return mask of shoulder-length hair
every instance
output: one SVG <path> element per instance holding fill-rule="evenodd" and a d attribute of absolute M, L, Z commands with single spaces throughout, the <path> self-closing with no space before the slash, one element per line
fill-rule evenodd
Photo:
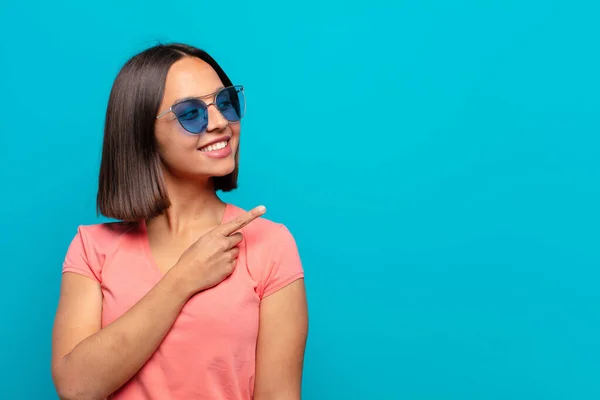
<path fill-rule="evenodd" d="M 220 66 L 207 52 L 188 45 L 176 43 L 156 46 L 147 49 L 131 58 L 122 68 L 114 81 L 107 106 L 97 200 L 97 211 L 107 217 L 125 221 L 137 221 L 150 218 L 161 214 L 170 206 L 162 171 L 155 134 L 155 121 L 164 93 L 166 77 L 171 66 L 177 61 L 185 57 L 196 57 L 206 62 L 216 71 L 224 86 L 231 86 L 232 82 Z M 226 176 L 213 178 L 214 190 L 229 191 L 237 188 L 238 162 L 236 154 L 236 166 L 233 172 Z"/>

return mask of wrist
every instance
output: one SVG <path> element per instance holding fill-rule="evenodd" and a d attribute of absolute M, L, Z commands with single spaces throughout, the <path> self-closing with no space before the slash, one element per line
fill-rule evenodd
<path fill-rule="evenodd" d="M 182 299 L 183 302 L 186 302 L 193 294 L 189 283 L 189 279 L 180 273 L 180 268 L 177 268 L 177 263 L 164 275 L 162 279 L 168 287 L 169 292 Z"/>

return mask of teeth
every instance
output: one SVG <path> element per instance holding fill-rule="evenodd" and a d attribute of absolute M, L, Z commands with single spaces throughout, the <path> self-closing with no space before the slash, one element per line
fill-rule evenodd
<path fill-rule="evenodd" d="M 229 141 L 224 141 L 216 143 L 215 143 L 211 145 L 201 148 L 200 151 L 207 152 L 218 150 L 226 147 L 228 142 Z"/>

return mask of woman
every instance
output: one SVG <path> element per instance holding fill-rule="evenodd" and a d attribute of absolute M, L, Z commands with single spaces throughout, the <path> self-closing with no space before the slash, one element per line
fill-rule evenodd
<path fill-rule="evenodd" d="M 126 63 L 115 80 L 108 103 L 99 180 L 98 207 L 102 215 L 123 221 L 80 227 L 65 256 L 59 303 L 54 326 L 52 368 L 54 382 L 61 399 L 177 400 L 192 399 L 225 399 L 284 400 L 299 399 L 304 351 L 307 333 L 307 310 L 302 267 L 294 240 L 286 227 L 263 218 L 264 206 L 247 212 L 220 200 L 215 192 L 236 189 L 241 121 L 245 108 L 243 86 L 234 86 L 219 65 L 205 52 L 183 44 L 157 45 L 140 53 Z"/>

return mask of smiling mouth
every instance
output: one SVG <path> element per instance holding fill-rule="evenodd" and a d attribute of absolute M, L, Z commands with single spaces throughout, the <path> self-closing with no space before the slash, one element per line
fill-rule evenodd
<path fill-rule="evenodd" d="M 225 148 L 228 144 L 230 139 L 227 139 L 222 141 L 211 144 L 201 148 L 199 150 L 203 152 L 209 152 L 219 150 Z"/>

